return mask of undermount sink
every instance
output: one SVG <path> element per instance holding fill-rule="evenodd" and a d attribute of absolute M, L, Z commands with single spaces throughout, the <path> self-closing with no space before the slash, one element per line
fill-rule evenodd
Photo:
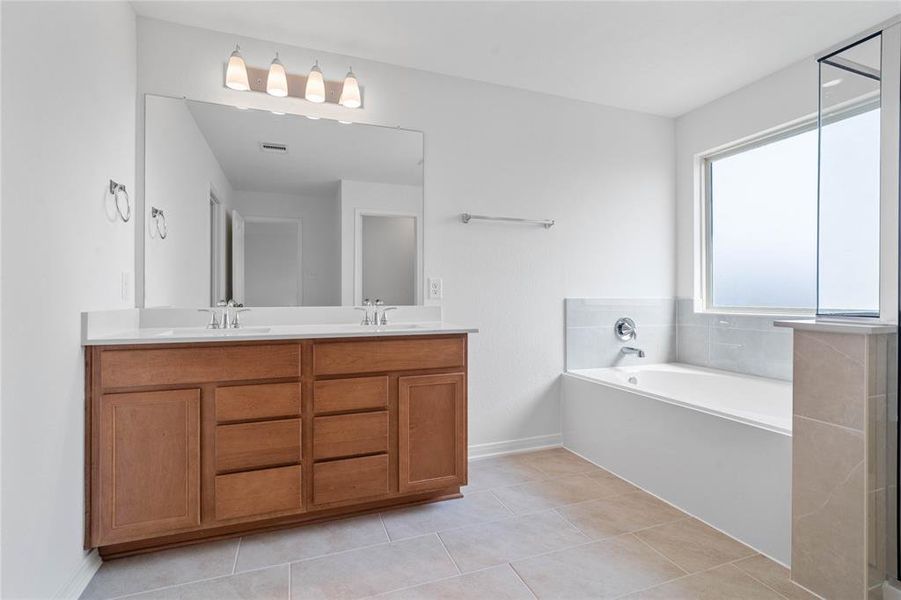
<path fill-rule="evenodd" d="M 156 337 L 172 337 L 176 336 L 183 337 L 187 336 L 202 337 L 229 337 L 247 335 L 254 335 L 267 333 L 272 329 L 267 327 L 244 327 L 233 329 L 209 329 L 205 328 L 181 328 L 166 330 L 155 334 Z"/>

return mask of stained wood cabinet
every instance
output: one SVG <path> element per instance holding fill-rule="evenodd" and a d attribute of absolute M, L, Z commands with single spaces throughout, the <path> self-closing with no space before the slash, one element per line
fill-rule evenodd
<path fill-rule="evenodd" d="M 200 389 L 183 390 L 112 394 L 103 395 L 99 398 L 97 420 L 97 479 L 95 493 L 96 518 L 93 522 L 95 537 L 109 543 L 168 533 L 200 525 Z"/>
<path fill-rule="evenodd" d="M 400 377 L 398 383 L 398 414 L 399 484 L 400 490 L 406 492 L 438 489 L 465 484 L 467 463 L 466 442 L 466 422 L 465 377 L 464 373 L 451 373 Z"/>
<path fill-rule="evenodd" d="M 458 497 L 466 479 L 466 334 L 352 339 L 292 340 L 273 342 L 225 342 L 86 347 L 87 379 L 86 547 L 99 547 L 104 558 L 181 544 L 198 539 L 236 535 L 398 505 Z"/>

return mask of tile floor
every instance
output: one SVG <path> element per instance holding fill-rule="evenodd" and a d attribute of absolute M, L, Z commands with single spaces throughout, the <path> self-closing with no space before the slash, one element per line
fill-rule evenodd
<path fill-rule="evenodd" d="M 461 499 L 126 558 L 105 563 L 82 595 L 82 599 L 262 599 L 302 600 L 323 598 L 458 599 L 581 598 L 794 600 L 814 597 L 789 582 L 787 569 L 564 449 L 556 449 L 470 462 L 470 483 Z"/>

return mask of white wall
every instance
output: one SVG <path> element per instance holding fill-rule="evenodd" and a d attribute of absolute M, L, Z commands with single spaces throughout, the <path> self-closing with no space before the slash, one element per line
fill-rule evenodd
<path fill-rule="evenodd" d="M 416 218 L 418 252 L 422 255 L 424 244 L 420 243 L 424 236 L 423 209 L 424 211 L 423 188 L 419 186 L 389 184 L 361 181 L 341 180 L 340 185 L 341 223 L 341 283 L 342 305 L 359 305 L 362 301 L 362 247 L 356 243 L 357 211 L 362 210 L 411 215 Z"/>
<path fill-rule="evenodd" d="M 674 290 L 673 120 L 367 61 L 280 45 L 280 57 L 290 72 L 304 72 L 316 57 L 328 78 L 340 77 L 351 63 L 363 86 L 365 108 L 357 111 L 224 89 L 223 64 L 238 41 L 249 65 L 264 66 L 271 62 L 272 43 L 139 18 L 138 31 L 139 91 L 301 113 L 306 110 L 373 123 L 425 131 L 425 276 L 444 278 L 444 318 L 480 327 L 470 342 L 470 444 L 478 444 L 559 434 L 559 376 L 563 369 L 563 297 L 671 297 Z M 483 223 L 461 224 L 459 214 L 466 211 L 514 216 L 555 218 L 558 224 L 551 229 Z"/>
<path fill-rule="evenodd" d="M 303 284 L 304 306 L 332 306 L 341 304 L 340 263 L 340 204 L 337 191 L 333 194 L 318 196 L 297 196 L 284 194 L 238 191 L 234 191 L 233 206 L 244 216 L 281 217 L 302 218 L 303 268 Z"/>
<path fill-rule="evenodd" d="M 697 244 L 698 237 L 695 210 L 696 195 L 694 156 L 803 118 L 814 116 L 817 110 L 818 74 L 816 61 L 811 57 L 679 117 L 676 121 L 676 142 L 677 266 L 678 275 L 676 292 L 679 297 L 692 298 L 695 294 L 695 263 L 699 260 Z"/>
<path fill-rule="evenodd" d="M 174 306 L 189 307 L 210 306 L 210 195 L 211 189 L 226 211 L 231 203 L 232 191 L 231 186 L 187 106 L 184 100 L 147 96 L 145 112 L 146 122 L 145 206 L 144 265 L 145 307 Z M 150 216 L 151 205 L 164 210 L 168 231 L 167 238 L 161 239 Z"/>
<path fill-rule="evenodd" d="M 0 376 L 2 443 L 2 598 L 48 598 L 63 592 L 84 562 L 83 533 L 84 362 L 80 342 L 80 311 L 133 307 L 131 292 L 123 298 L 121 278 L 134 264 L 134 224 L 117 221 L 108 197 L 108 180 L 115 179 L 134 191 L 135 143 L 135 16 L 128 3 L 2 3 L 2 166 L 2 228 L 0 232 L 2 263 L 2 370 Z"/>

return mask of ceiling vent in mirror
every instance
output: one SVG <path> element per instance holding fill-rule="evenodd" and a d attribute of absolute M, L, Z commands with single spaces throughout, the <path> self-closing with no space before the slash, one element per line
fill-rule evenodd
<path fill-rule="evenodd" d="M 262 151 L 266 152 L 283 153 L 287 153 L 288 149 L 287 145 L 283 144 L 276 143 L 260 142 L 259 146 Z"/>

